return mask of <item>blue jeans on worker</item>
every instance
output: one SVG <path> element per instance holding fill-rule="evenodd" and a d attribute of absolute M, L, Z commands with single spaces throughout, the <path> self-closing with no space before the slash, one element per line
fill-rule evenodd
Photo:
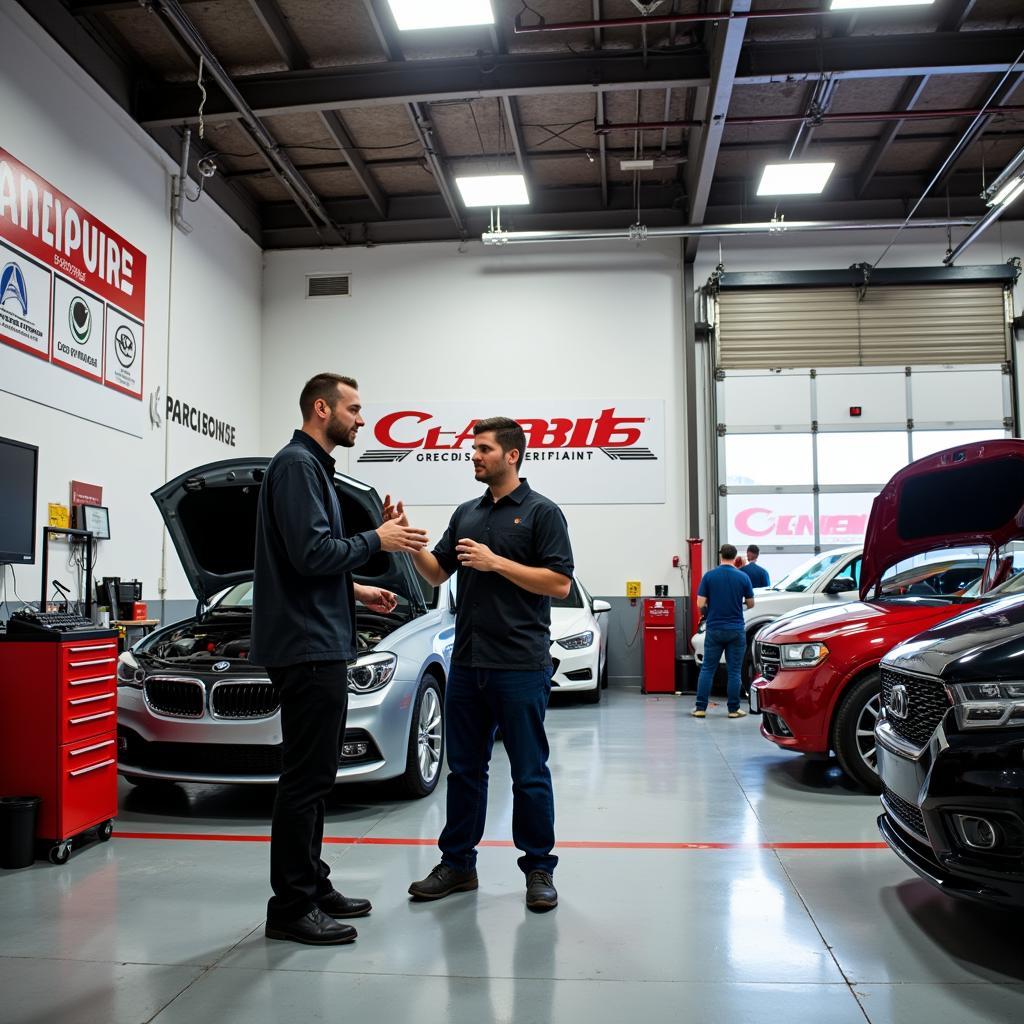
<path fill-rule="evenodd" d="M 538 869 L 552 874 L 559 859 L 551 853 L 554 845 L 554 807 L 551 777 L 547 764 L 549 750 L 544 723 L 550 688 L 551 670 L 525 671 L 482 669 L 453 665 L 445 693 L 446 742 L 449 771 L 447 789 L 447 821 L 438 843 L 444 863 L 461 872 L 475 870 L 478 844 L 484 831 L 488 789 L 489 765 L 496 728 L 500 729 L 510 763 L 513 786 L 513 843 L 523 854 L 517 862 L 525 874 Z"/>
<path fill-rule="evenodd" d="M 698 680 L 696 708 L 704 711 L 707 707 L 715 673 L 724 650 L 726 659 L 728 683 L 727 688 L 728 711 L 739 710 L 741 683 L 741 675 L 746 643 L 744 629 L 723 629 L 709 628 L 705 634 L 704 657 Z"/>

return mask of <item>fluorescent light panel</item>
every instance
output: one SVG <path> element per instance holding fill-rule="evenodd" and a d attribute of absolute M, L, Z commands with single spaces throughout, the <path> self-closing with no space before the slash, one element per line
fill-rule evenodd
<path fill-rule="evenodd" d="M 527 193 L 525 180 L 522 174 L 504 174 L 499 175 L 455 177 L 455 182 L 461 194 L 465 207 L 491 207 L 521 205 L 528 205 L 530 201 Z"/>
<path fill-rule="evenodd" d="M 489 0 L 388 0 L 397 26 L 402 31 L 453 27 L 488 25 L 496 23 Z"/>
<path fill-rule="evenodd" d="M 766 165 L 762 178 L 757 191 L 757 196 L 769 196 L 821 194 L 835 166 L 834 162 L 815 163 L 801 162 Z"/>
<path fill-rule="evenodd" d="M 1002 187 L 999 191 L 992 199 L 988 205 L 992 207 L 1011 204 L 1024 190 L 1024 177 L 1020 177 L 1012 180 Z"/>
<path fill-rule="evenodd" d="M 910 6 L 925 6 L 934 4 L 934 0 L 832 0 L 830 10 L 861 10 L 875 8 L 888 8 Z"/>

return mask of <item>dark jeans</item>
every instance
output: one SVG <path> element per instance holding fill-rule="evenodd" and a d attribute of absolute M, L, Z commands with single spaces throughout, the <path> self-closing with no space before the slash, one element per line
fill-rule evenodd
<path fill-rule="evenodd" d="M 447 791 L 447 822 L 438 842 L 444 863 L 462 872 L 475 869 L 476 849 L 484 830 L 488 789 L 488 769 L 497 725 L 500 729 L 511 766 L 513 785 L 513 841 L 523 855 L 517 862 L 525 874 L 537 869 L 552 873 L 559 859 L 551 853 L 554 843 L 554 805 L 551 778 L 547 763 L 549 751 L 544 722 L 550 688 L 550 670 L 526 671 L 475 669 L 453 665 L 445 694 L 446 737 L 449 771 Z"/>
<path fill-rule="evenodd" d="M 706 709 L 711 691 L 714 675 L 724 650 L 726 659 L 728 682 L 727 691 L 728 711 L 739 710 L 742 665 L 745 652 L 746 639 L 744 629 L 723 630 L 709 627 L 705 635 L 704 658 L 698 680 L 696 703 L 698 709 Z"/>
<path fill-rule="evenodd" d="M 276 791 L 271 834 L 271 884 L 274 894 L 268 904 L 267 919 L 281 924 L 298 919 L 314 908 L 316 900 L 331 892 L 330 869 L 320 857 L 324 825 L 324 800 L 335 784 L 338 762 L 339 738 L 344 730 L 348 699 L 346 662 L 308 662 L 267 671 L 280 696 L 283 757 L 283 768 Z"/>

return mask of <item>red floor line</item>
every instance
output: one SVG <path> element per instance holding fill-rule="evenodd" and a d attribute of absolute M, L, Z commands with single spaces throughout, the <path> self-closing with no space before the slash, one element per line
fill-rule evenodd
<path fill-rule="evenodd" d="M 558 849 L 634 850 L 666 850 L 670 851 L 770 849 L 784 850 L 887 850 L 886 843 L 865 841 L 851 842 L 815 842 L 811 841 L 747 843 L 699 842 L 564 841 L 557 843 Z M 269 842 L 271 836 L 264 834 L 144 832 L 114 831 L 114 837 L 122 839 L 221 842 Z M 323 842 L 327 844 L 381 846 L 435 846 L 437 841 L 433 838 L 391 837 L 325 836 Z M 512 848 L 514 844 L 509 840 L 485 840 L 478 844 L 482 847 Z"/>

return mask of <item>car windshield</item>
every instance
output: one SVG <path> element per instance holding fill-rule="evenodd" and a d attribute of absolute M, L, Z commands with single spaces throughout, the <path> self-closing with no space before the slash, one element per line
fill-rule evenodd
<path fill-rule="evenodd" d="M 582 596 L 575 580 L 572 580 L 568 595 L 564 598 L 551 597 L 551 608 L 582 608 L 584 604 Z"/>
<path fill-rule="evenodd" d="M 221 599 L 215 602 L 216 607 L 222 609 L 251 609 L 253 585 L 251 580 L 237 585 L 227 591 Z"/>
<path fill-rule="evenodd" d="M 981 577 L 985 564 L 985 558 L 973 558 L 930 562 L 908 568 L 884 577 L 880 586 L 881 596 L 909 595 L 914 596 L 946 596 L 963 594 L 964 590 Z"/>
<path fill-rule="evenodd" d="M 848 552 L 827 552 L 799 565 L 786 576 L 771 588 L 772 590 L 799 593 L 807 591 L 822 575 L 839 562 L 848 557 Z"/>

